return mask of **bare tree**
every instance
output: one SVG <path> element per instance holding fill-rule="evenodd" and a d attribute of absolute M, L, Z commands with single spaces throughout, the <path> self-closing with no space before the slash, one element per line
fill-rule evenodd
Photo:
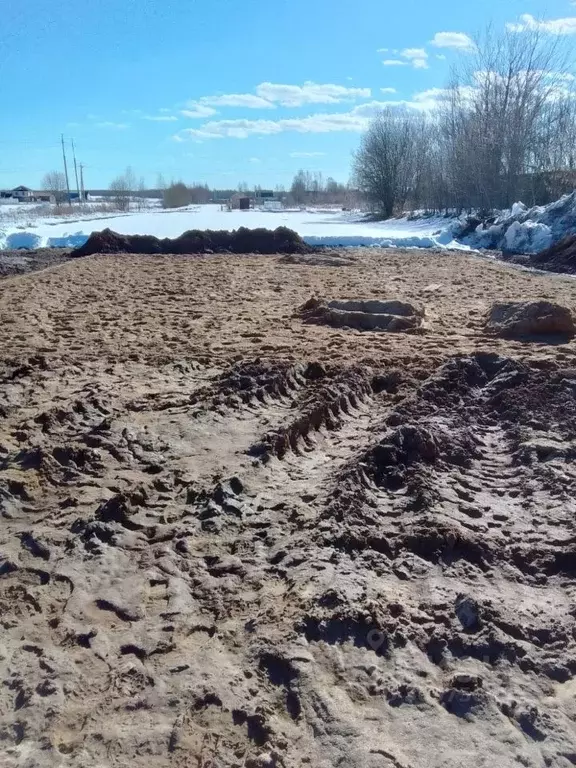
<path fill-rule="evenodd" d="M 355 181 L 360 191 L 364 193 L 375 214 L 385 218 L 392 216 L 396 208 L 401 209 L 409 197 L 414 185 L 415 152 L 417 121 L 410 113 L 387 108 L 373 120 L 354 159 L 353 173 Z"/>
<path fill-rule="evenodd" d="M 129 211 L 130 205 L 130 191 L 127 180 L 124 175 L 119 175 L 110 183 L 109 188 L 113 195 L 113 201 L 116 208 L 120 211 Z"/>
<path fill-rule="evenodd" d="M 558 114 L 558 106 L 568 98 L 567 78 L 568 55 L 558 39 L 535 30 L 518 33 L 509 31 L 497 37 L 489 30 L 478 42 L 475 55 L 464 60 L 455 70 L 449 92 L 448 108 L 442 118 L 447 144 L 447 159 L 452 170 L 455 197 L 467 207 L 484 209 L 508 207 L 519 198 L 526 174 L 535 173 L 543 162 L 541 136 L 548 134 L 547 145 L 555 143 L 547 128 L 551 111 Z M 535 148 L 540 148 L 540 158 L 535 157 Z"/>
<path fill-rule="evenodd" d="M 466 56 L 453 72 L 449 86 L 439 95 L 438 108 L 429 115 L 388 109 L 374 120 L 363 140 L 354 161 L 355 181 L 378 216 L 389 216 L 395 210 L 420 208 L 477 211 L 484 214 L 494 209 L 507 208 L 521 198 L 530 203 L 545 203 L 574 187 L 576 176 L 576 96 L 568 52 L 557 38 L 529 30 L 520 33 L 509 31 L 499 37 L 489 32 L 479 40 L 474 54 Z"/>
<path fill-rule="evenodd" d="M 146 185 L 144 177 L 141 176 L 138 181 L 137 188 L 136 193 L 137 191 L 137 206 L 138 210 L 142 210 L 145 206 L 144 202 L 146 190 Z"/>
<path fill-rule="evenodd" d="M 161 192 L 165 189 L 166 189 L 167 185 L 164 177 L 162 173 L 158 173 L 156 183 L 156 189 Z"/>
<path fill-rule="evenodd" d="M 127 166 L 123 174 L 116 177 L 110 184 L 109 188 L 113 195 L 114 203 L 118 210 L 125 211 L 129 211 L 130 207 L 130 201 L 133 193 L 137 188 L 137 182 L 135 174 L 131 166 Z"/>
<path fill-rule="evenodd" d="M 56 204 L 58 207 L 65 198 L 67 188 L 65 174 L 58 171 L 52 171 L 45 174 L 41 184 L 43 190 L 47 191 L 54 196 Z"/>
<path fill-rule="evenodd" d="M 308 183 L 308 174 L 303 170 L 299 170 L 293 180 L 290 191 L 290 195 L 293 202 L 297 205 L 301 205 L 305 203 L 307 199 L 307 193 L 309 188 Z"/>

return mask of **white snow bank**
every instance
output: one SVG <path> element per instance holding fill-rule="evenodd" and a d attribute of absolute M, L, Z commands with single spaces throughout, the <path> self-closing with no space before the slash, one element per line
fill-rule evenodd
<path fill-rule="evenodd" d="M 370 222 L 357 213 L 317 209 L 302 211 L 227 211 L 214 204 L 178 210 L 154 210 L 126 215 L 88 218 L 84 221 L 64 222 L 45 221 L 24 230 L 8 229 L 0 233 L 0 248 L 77 247 L 85 242 L 91 232 L 108 228 L 122 234 L 146 234 L 174 238 L 191 229 L 233 230 L 243 226 L 250 228 L 263 227 L 273 229 L 282 226 L 296 230 L 308 244 L 333 246 L 365 246 L 431 248 L 469 248 L 454 241 L 451 231 L 446 229 L 447 219 L 425 218 L 413 220 L 401 219 L 382 222 Z M 72 222 L 75 230 L 69 230 Z"/>
<path fill-rule="evenodd" d="M 296 230 L 308 244 L 336 247 L 359 246 L 455 249 L 489 249 L 528 254 L 537 253 L 568 234 L 576 231 L 576 191 L 549 205 L 528 209 L 523 203 L 516 203 L 511 210 L 503 212 L 488 225 L 481 224 L 471 231 L 469 218 L 448 218 L 424 216 L 373 222 L 367 220 L 361 214 L 323 209 L 267 211 L 262 210 L 236 211 L 222 210 L 219 205 L 191 206 L 185 209 L 169 210 L 155 209 L 127 214 L 89 216 L 71 221 L 40 219 L 33 226 L 0 228 L 0 248 L 77 247 L 85 242 L 91 232 L 109 228 L 122 234 L 145 234 L 173 238 L 190 229 L 234 230 L 240 227 L 274 229 L 281 226 Z"/>
<path fill-rule="evenodd" d="M 485 248 L 502 250 L 510 253 L 533 254 L 547 248 L 569 234 L 576 233 L 576 191 L 546 206 L 536 206 L 529 209 L 522 202 L 515 203 L 509 211 L 503 211 L 489 226 L 479 225 L 472 234 L 462 237 L 468 222 L 462 219 L 451 227 L 454 237 L 474 248 Z"/>

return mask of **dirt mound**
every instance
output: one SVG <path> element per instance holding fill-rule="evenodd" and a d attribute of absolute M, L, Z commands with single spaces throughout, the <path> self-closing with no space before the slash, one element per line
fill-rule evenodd
<path fill-rule="evenodd" d="M 576 233 L 568 236 L 546 249 L 532 256 L 529 261 L 530 266 L 536 268 L 556 272 L 572 274 L 576 274 Z"/>
<path fill-rule="evenodd" d="M 396 300 L 387 300 L 383 301 L 375 300 L 335 300 L 325 301 L 320 299 L 312 298 L 298 309 L 298 314 L 306 323 L 324 324 L 336 327 L 348 327 L 363 330 L 410 331 L 418 329 L 421 325 L 425 310 L 410 303 Z"/>
<path fill-rule="evenodd" d="M 567 337 L 572 338 L 576 332 L 573 317 L 569 309 L 560 305 L 546 301 L 535 302 L 499 302 L 494 304 L 487 315 L 485 327 L 487 331 L 504 338 L 513 338 L 529 340 L 535 337 Z"/>
<path fill-rule="evenodd" d="M 251 229 L 242 227 L 234 231 L 190 230 L 183 233 L 180 237 L 173 239 L 166 238 L 162 239 L 147 235 L 123 235 L 108 229 L 92 233 L 86 243 L 72 252 L 72 257 L 80 257 L 100 253 L 163 254 L 195 254 L 224 252 L 237 253 L 252 253 L 267 254 L 284 253 L 291 254 L 296 253 L 305 254 L 313 251 L 296 232 L 285 227 L 278 227 L 275 231 L 263 228 Z"/>

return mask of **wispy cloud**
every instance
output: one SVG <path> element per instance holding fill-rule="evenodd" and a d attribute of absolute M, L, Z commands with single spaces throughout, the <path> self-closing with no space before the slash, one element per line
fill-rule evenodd
<path fill-rule="evenodd" d="M 394 94 L 397 92 L 395 88 L 391 87 L 386 87 L 384 88 L 380 88 L 380 92 L 384 94 Z"/>
<path fill-rule="evenodd" d="M 262 83 L 255 88 L 258 96 L 272 103 L 287 107 L 296 107 L 308 104 L 322 104 L 346 102 L 370 97 L 371 93 L 369 88 L 350 87 L 333 84 L 318 84 L 308 80 L 301 86 L 296 85 L 278 84 L 267 82 Z"/>
<path fill-rule="evenodd" d="M 178 120 L 177 116 L 171 115 L 160 115 L 152 116 L 146 115 L 142 118 L 148 121 L 159 122 L 173 122 Z"/>
<path fill-rule="evenodd" d="M 334 132 L 362 132 L 368 127 L 370 120 L 386 109 L 411 110 L 419 112 L 432 112 L 440 107 L 449 97 L 450 91 L 446 89 L 434 88 L 415 93 L 411 100 L 375 100 L 360 104 L 343 113 L 320 113 L 300 118 L 290 118 L 274 120 L 268 119 L 249 120 L 244 119 L 209 121 L 194 129 L 190 128 L 178 132 L 173 138 L 179 142 L 190 140 L 201 142 L 206 140 L 230 138 L 245 139 L 251 136 L 263 137 L 288 132 L 319 134 Z M 307 158 L 321 156 L 326 153 L 318 152 L 295 151 L 289 154 L 294 158 Z M 461 89 L 461 98 L 467 98 L 474 93 L 474 87 Z"/>
<path fill-rule="evenodd" d="M 506 25 L 508 30 L 513 32 L 538 31 L 554 35 L 569 35 L 576 34 L 576 17 L 570 17 L 548 20 L 540 20 L 529 14 L 522 14 L 518 22 L 509 23 Z"/>
<path fill-rule="evenodd" d="M 348 113 L 322 113 L 300 118 L 273 120 L 252 120 L 244 119 L 213 121 L 203 124 L 199 129 L 185 129 L 179 132 L 174 138 L 181 141 L 186 139 L 205 140 L 209 139 L 234 138 L 244 139 L 254 135 L 262 136 L 279 134 L 284 132 L 313 133 L 323 133 L 348 131 L 361 132 L 366 128 L 367 123 L 365 118 L 355 112 L 358 107 Z"/>
<path fill-rule="evenodd" d="M 349 87 L 331 83 L 321 84 L 310 81 L 306 81 L 303 85 L 298 85 L 264 82 L 256 86 L 254 93 L 241 93 L 219 94 L 201 97 L 186 104 L 186 109 L 182 110 L 180 114 L 190 118 L 201 118 L 214 116 L 218 113 L 216 108 L 231 107 L 254 109 L 275 109 L 279 107 L 297 107 L 313 104 L 334 104 L 359 100 L 371 97 L 371 92 L 370 88 Z"/>
<path fill-rule="evenodd" d="M 476 46 L 474 42 L 466 33 L 460 32 L 438 32 L 430 42 L 430 44 L 438 48 L 453 49 L 466 52 L 472 52 L 476 50 Z"/>
<path fill-rule="evenodd" d="M 383 60 L 382 64 L 385 66 L 389 67 L 404 66 L 408 66 L 408 62 L 397 59 L 385 59 L 387 60 Z"/>
<path fill-rule="evenodd" d="M 257 157 L 252 157 L 248 159 L 251 164 L 259 164 L 261 163 L 261 159 Z"/>
<path fill-rule="evenodd" d="M 325 156 L 327 154 L 324 152 L 315 152 L 295 151 L 290 153 L 290 158 L 309 158 Z"/>
<path fill-rule="evenodd" d="M 225 94 L 207 97 L 203 97 L 199 100 L 200 104 L 221 107 L 239 107 L 259 109 L 274 108 L 275 105 L 268 100 L 257 95 L 246 93 L 244 94 Z"/>
<path fill-rule="evenodd" d="M 187 108 L 180 111 L 182 116 L 194 119 L 201 119 L 214 116 L 218 112 L 213 108 L 197 102 L 187 102 Z"/>
<path fill-rule="evenodd" d="M 129 124 L 110 121 L 105 121 L 96 123 L 95 124 L 96 127 L 105 129 L 124 130 L 129 128 Z"/>

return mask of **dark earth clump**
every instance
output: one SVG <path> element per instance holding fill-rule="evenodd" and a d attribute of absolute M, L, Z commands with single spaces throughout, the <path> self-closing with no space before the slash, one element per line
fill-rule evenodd
<path fill-rule="evenodd" d="M 70 259 L 70 249 L 62 248 L 43 248 L 34 250 L 0 250 L 0 278 L 23 274 L 44 269 L 48 267 L 55 266 L 64 263 Z"/>
<path fill-rule="evenodd" d="M 200 254 L 217 252 L 274 254 L 279 253 L 308 253 L 313 251 L 296 232 L 285 227 L 279 227 L 273 230 L 263 228 L 251 229 L 242 227 L 235 231 L 189 230 L 176 239 L 161 239 L 148 235 L 123 235 L 108 229 L 98 232 L 92 233 L 84 245 L 74 250 L 72 256 L 79 257 L 100 253 L 165 254 Z"/>
<path fill-rule="evenodd" d="M 571 234 L 561 240 L 550 247 L 530 257 L 529 265 L 534 268 L 561 273 L 576 274 L 576 234 Z"/>
<path fill-rule="evenodd" d="M 486 331 L 504 338 L 513 338 L 525 341 L 536 339 L 552 341 L 556 339 L 560 340 L 574 337 L 576 329 L 571 311 L 566 307 L 553 302 L 541 300 L 533 302 L 519 301 L 497 302 L 493 304 L 486 317 Z"/>

